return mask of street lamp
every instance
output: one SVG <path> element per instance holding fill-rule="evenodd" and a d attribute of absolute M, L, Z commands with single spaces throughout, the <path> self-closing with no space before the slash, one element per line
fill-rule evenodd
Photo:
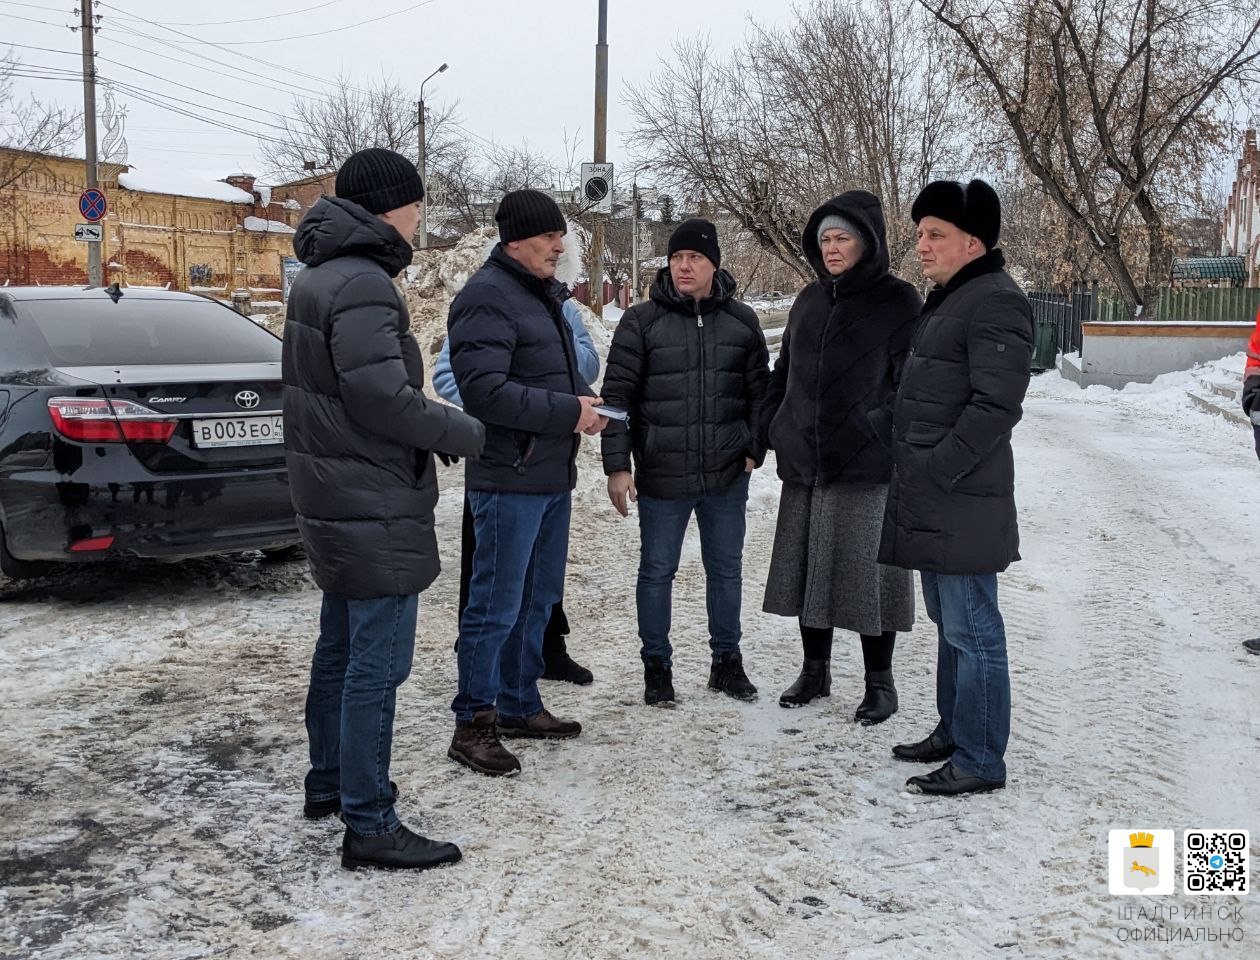
<path fill-rule="evenodd" d="M 631 215 L 632 241 L 632 295 L 634 303 L 639 301 L 639 290 L 638 221 L 638 204 L 637 175 L 639 171 L 651 169 L 651 164 L 642 164 L 634 169 L 632 177 L 632 211 Z"/>
<path fill-rule="evenodd" d="M 425 193 L 421 203 L 421 216 L 419 228 L 420 242 L 420 249 L 428 248 L 428 200 L 429 192 L 426 174 L 426 139 L 425 116 L 424 89 L 426 83 L 438 74 L 445 72 L 448 68 L 448 64 L 444 63 L 423 80 L 420 86 L 419 113 L 418 119 L 419 145 L 419 157 L 418 170 Z"/>

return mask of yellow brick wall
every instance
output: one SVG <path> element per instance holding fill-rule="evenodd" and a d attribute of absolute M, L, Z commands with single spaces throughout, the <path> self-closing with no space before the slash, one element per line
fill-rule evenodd
<path fill-rule="evenodd" d="M 226 298 L 233 289 L 251 289 L 258 301 L 280 299 L 282 257 L 292 256 L 292 234 L 246 232 L 241 224 L 246 215 L 281 221 L 292 215 L 279 208 L 133 191 L 120 187 L 116 177 L 127 168 L 103 165 L 98 178 L 109 202 L 102 249 L 105 282 L 136 286 L 166 286 L 181 290 L 195 289 Z M 0 283 L 54 285 L 87 283 L 87 244 L 73 240 L 74 225 L 83 222 L 77 204 L 86 177 L 80 160 L 25 154 L 0 148 L 0 182 L 13 181 L 0 189 Z"/>

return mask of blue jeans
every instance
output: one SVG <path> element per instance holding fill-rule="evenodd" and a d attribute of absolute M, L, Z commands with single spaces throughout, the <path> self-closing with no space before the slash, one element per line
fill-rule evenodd
<path fill-rule="evenodd" d="M 343 820 L 349 828 L 364 836 L 376 836 L 390 831 L 399 825 L 389 778 L 396 690 L 410 674 L 415 638 L 418 599 L 417 594 L 360 600 L 324 593 L 319 634 L 311 666 L 311 678 L 304 712 L 309 741 L 311 768 L 304 781 L 307 799 L 317 801 L 340 797 Z"/>
<path fill-rule="evenodd" d="M 544 708 L 536 683 L 544 671 L 542 652 L 543 634 L 552 608 L 563 596 L 571 504 L 571 493 L 548 495 L 469 491 L 468 496 L 473 515 L 476 542 L 468 602 L 461 619 L 458 655 L 458 691 L 451 706 L 458 722 L 470 721 L 477 712 L 496 707 L 500 715 L 513 718 L 532 717 Z"/>
<path fill-rule="evenodd" d="M 738 651 L 741 638 L 742 560 L 749 476 L 746 472 L 723 492 L 686 500 L 665 500 L 639 495 L 637 503 L 641 537 L 641 550 L 636 592 L 637 613 L 642 659 L 659 658 L 672 668 L 672 649 L 669 639 L 672 620 L 672 586 L 680 561 L 682 544 L 693 511 L 699 528 L 702 559 L 706 575 L 706 601 L 711 650 L 715 662 L 722 653 Z"/>
<path fill-rule="evenodd" d="M 948 575 L 922 572 L 922 586 L 928 616 L 938 627 L 937 707 L 941 719 L 936 731 L 957 747 L 951 761 L 962 771 L 984 779 L 1005 780 L 1006 774 L 1004 755 L 1010 732 L 1011 699 L 1005 631 L 998 605 L 996 574 L 970 575 Z"/>

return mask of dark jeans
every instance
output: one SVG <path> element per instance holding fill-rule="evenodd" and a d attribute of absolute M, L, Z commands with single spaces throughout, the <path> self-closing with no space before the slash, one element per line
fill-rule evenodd
<path fill-rule="evenodd" d="M 461 528 L 461 554 L 458 608 L 458 619 L 462 621 L 464 611 L 467 607 L 476 542 L 475 526 L 470 502 L 466 493 L 463 504 L 463 514 Z M 553 607 L 544 632 L 545 639 L 549 641 L 566 636 L 570 633 L 570 627 L 563 606 L 563 596 Z"/>
<path fill-rule="evenodd" d="M 636 593 L 637 612 L 642 659 L 658 658 L 672 668 L 672 649 L 669 639 L 672 620 L 672 586 L 679 564 L 685 534 L 693 511 L 699 528 L 702 559 L 706 575 L 706 600 L 711 649 L 715 662 L 720 654 L 738 650 L 741 637 L 742 559 L 749 477 L 746 473 L 726 490 L 700 498 L 684 500 L 662 500 L 640 494 L 637 501 L 641 538 L 641 551 Z"/>
<path fill-rule="evenodd" d="M 562 594 L 567 557 L 571 494 L 542 495 L 473 491 L 468 494 L 474 519 L 476 543 L 468 604 L 461 618 L 458 657 L 459 686 L 452 707 L 458 721 L 470 721 L 475 713 L 496 707 L 503 716 L 516 718 L 533 716 L 544 708 L 536 683 L 543 673 L 542 646 L 544 629 L 552 609 Z"/>
<path fill-rule="evenodd" d="M 938 627 L 937 707 L 941 719 L 937 731 L 957 747 L 951 761 L 964 772 L 986 779 L 1005 780 L 1004 755 L 1010 732 L 1011 699 L 1005 631 L 998 605 L 996 575 L 947 575 L 922 572 L 922 586 L 928 616 Z"/>
<path fill-rule="evenodd" d="M 361 835 L 375 837 L 399 826 L 389 777 L 396 690 L 410 674 L 415 637 L 418 597 L 414 595 L 357 600 L 324 593 L 319 634 L 313 657 L 305 713 L 312 767 L 305 780 L 306 797 L 311 800 L 328 800 L 340 796 L 342 816 L 347 826 Z"/>

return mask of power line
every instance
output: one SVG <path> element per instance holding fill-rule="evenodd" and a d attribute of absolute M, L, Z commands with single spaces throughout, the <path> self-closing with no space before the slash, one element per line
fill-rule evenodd
<path fill-rule="evenodd" d="M 157 97 L 167 101 L 223 115 L 235 119 L 239 119 L 235 113 L 211 107 L 201 103 L 186 100 L 160 92 L 137 86 L 115 78 L 97 75 L 101 81 L 110 83 L 117 88 L 126 92 L 147 94 L 152 97 Z M 283 132 L 288 132 L 287 128 L 281 125 L 258 119 L 245 118 L 251 122 L 261 124 Z"/>
<path fill-rule="evenodd" d="M 49 13 L 54 13 L 59 12 L 59 8 L 45 5 L 22 2 L 17 2 L 17 0 L 0 0 L 0 5 L 20 7 L 34 9 Z"/>
<path fill-rule="evenodd" d="M 283 18 L 324 8 L 337 3 L 345 2 L 345 0 L 326 0 L 326 2 L 283 13 L 269 15 L 260 17 L 223 21 L 197 22 L 189 22 L 171 21 L 171 25 L 182 26 L 218 26 L 235 25 L 259 22 Z"/>
<path fill-rule="evenodd" d="M 229 47 L 272 44 L 311 38 L 338 33 L 364 25 L 374 23 L 407 13 L 431 4 L 436 0 L 422 0 L 410 6 L 385 14 L 335 28 L 306 34 L 262 40 L 244 41 L 228 41 L 211 44 L 217 46 Z M 119 8 L 102 0 L 101 5 L 125 13 Z M 141 22 L 152 22 L 159 26 L 166 26 L 155 21 L 145 21 Z"/>

